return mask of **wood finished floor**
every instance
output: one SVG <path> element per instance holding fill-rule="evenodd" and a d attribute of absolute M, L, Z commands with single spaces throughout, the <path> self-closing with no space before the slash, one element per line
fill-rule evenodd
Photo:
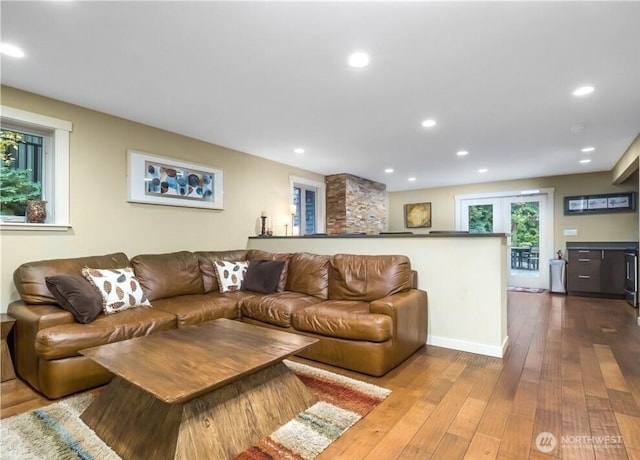
<path fill-rule="evenodd" d="M 397 369 L 378 379 L 308 362 L 308 363 L 389 388 L 394 391 L 385 401 L 321 454 L 319 460 L 348 459 L 529 459 L 640 459 L 640 328 L 637 324 L 637 312 L 623 301 L 508 292 L 510 346 L 504 360 L 434 347 L 423 348 Z M 5 417 L 48 404 L 18 379 L 1 383 L 1 417 Z M 555 435 L 556 446 L 550 453 L 543 453 L 537 448 L 536 438 L 542 431 Z"/>

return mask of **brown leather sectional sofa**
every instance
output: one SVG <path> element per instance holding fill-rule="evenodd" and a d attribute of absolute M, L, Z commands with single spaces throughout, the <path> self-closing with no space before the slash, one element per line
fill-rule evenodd
<path fill-rule="evenodd" d="M 102 256 L 40 261 L 23 264 L 14 272 L 14 281 L 22 300 L 11 303 L 7 312 L 16 319 L 14 341 L 16 370 L 20 377 L 49 398 L 57 398 L 106 383 L 112 378 L 112 374 L 78 352 L 83 349 L 221 318 L 237 319 L 253 324 L 310 336 L 320 340 L 299 356 L 378 377 L 398 365 L 425 344 L 427 332 L 427 293 L 416 288 L 409 260 L 406 256 L 318 255 L 306 253 L 279 254 L 253 250 L 235 250 L 215 252 L 182 252 L 136 256 L 129 259 L 123 252 Z M 73 315 L 59 307 L 45 284 L 45 277 L 64 274 L 79 274 L 84 266 L 102 269 L 132 267 L 153 307 L 138 307 L 108 315 L 101 313 L 89 324 L 77 323 Z M 246 291 L 220 293 L 213 265 L 216 260 L 240 261 L 252 259 L 282 260 L 286 263 L 277 293 L 268 294 Z"/>

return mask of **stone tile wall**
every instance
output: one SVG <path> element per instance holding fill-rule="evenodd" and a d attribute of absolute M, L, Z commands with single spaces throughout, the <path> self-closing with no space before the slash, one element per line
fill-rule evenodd
<path fill-rule="evenodd" d="M 386 185 L 370 180 L 347 174 L 326 176 L 326 221 L 328 234 L 337 234 L 362 232 L 370 234 L 376 234 L 387 229 L 387 210 Z"/>

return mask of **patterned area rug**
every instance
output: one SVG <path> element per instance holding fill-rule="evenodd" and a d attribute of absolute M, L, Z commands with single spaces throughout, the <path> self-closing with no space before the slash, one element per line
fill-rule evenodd
<path fill-rule="evenodd" d="M 521 292 L 537 293 L 541 293 L 545 291 L 544 289 L 540 288 L 536 288 L 516 287 L 507 287 L 508 291 Z"/>
<path fill-rule="evenodd" d="M 252 447 L 236 456 L 236 460 L 303 459 L 313 459 L 388 396 L 392 391 L 371 384 L 291 361 L 284 361 L 317 397 L 319 401 Z M 53 459 L 114 460 L 120 458 L 80 420 L 79 416 L 95 397 L 91 392 L 67 398 L 44 408 L 0 420 L 0 455 L 2 459 Z"/>

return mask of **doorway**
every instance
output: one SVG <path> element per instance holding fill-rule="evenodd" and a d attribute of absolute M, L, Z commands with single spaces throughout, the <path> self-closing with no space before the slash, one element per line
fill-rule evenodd
<path fill-rule="evenodd" d="M 537 190 L 529 192 L 512 192 L 456 197 L 456 229 L 477 233 L 505 233 L 507 237 L 507 249 L 508 285 L 514 287 L 538 288 L 547 289 L 549 285 L 548 260 L 553 257 L 553 190 Z"/>
<path fill-rule="evenodd" d="M 292 235 L 296 235 L 300 236 L 325 232 L 326 208 L 326 187 L 324 183 L 311 180 L 306 178 L 290 176 L 291 203 L 295 208 L 295 214 L 292 215 Z"/>

